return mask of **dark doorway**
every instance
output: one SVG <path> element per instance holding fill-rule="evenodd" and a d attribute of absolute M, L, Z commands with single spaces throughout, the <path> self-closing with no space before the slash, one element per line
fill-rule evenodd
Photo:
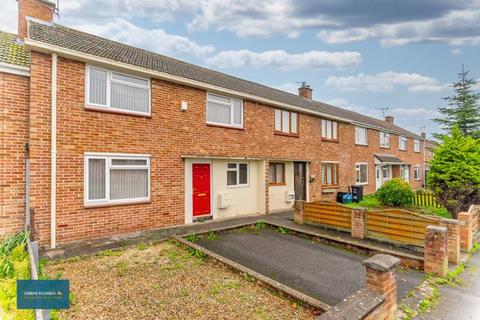
<path fill-rule="evenodd" d="M 294 162 L 294 184 L 295 200 L 306 200 L 306 162 Z"/>

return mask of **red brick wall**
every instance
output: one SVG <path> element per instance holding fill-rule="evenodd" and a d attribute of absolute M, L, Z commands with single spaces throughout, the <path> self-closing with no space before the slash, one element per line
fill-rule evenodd
<path fill-rule="evenodd" d="M 160 80 L 152 80 L 152 114 L 150 118 L 107 113 L 85 110 L 85 67 L 83 63 L 61 58 L 58 64 L 58 118 L 57 207 L 58 243 L 184 223 L 184 171 L 181 155 L 229 156 L 303 159 L 311 162 L 310 173 L 317 178 L 310 186 L 311 199 L 323 197 L 321 190 L 321 160 L 340 161 L 340 190 L 344 190 L 354 182 L 354 165 L 356 161 L 369 163 L 369 184 L 364 191 L 373 192 L 375 188 L 374 153 L 387 153 L 394 154 L 412 164 L 411 176 L 413 181 L 413 164 L 421 164 L 421 153 L 413 153 L 413 141 L 409 138 L 408 145 L 409 152 L 398 151 L 398 136 L 391 135 L 391 149 L 379 149 L 379 133 L 369 129 L 369 146 L 354 146 L 354 126 L 340 123 L 339 143 L 321 141 L 320 118 L 307 115 L 300 115 L 300 138 L 274 135 L 274 108 L 250 101 L 244 101 L 244 130 L 238 130 L 207 126 L 205 122 L 206 91 Z M 145 204 L 85 209 L 83 205 L 83 174 L 84 152 L 140 153 L 151 155 L 151 203 Z M 47 243 L 49 238 L 50 216 L 50 56 L 33 52 L 32 59 L 31 129 L 32 159 L 32 207 L 35 211 L 36 224 L 43 244 Z M 180 101 L 188 101 L 189 108 L 187 112 L 180 112 Z M 415 182 L 413 187 L 419 187 L 421 182 Z"/>
<path fill-rule="evenodd" d="M 7 234 L 11 234 L 22 230 L 25 222 L 25 176 L 26 150 L 25 145 L 28 141 L 28 131 L 29 117 L 28 113 L 29 103 L 29 81 L 27 77 L 2 73 L 0 73 L 0 104 L 1 108 L 0 133 L 0 157 L 1 161 L 0 170 L 0 238 Z"/>
<path fill-rule="evenodd" d="M 20 39 L 26 38 L 27 34 L 27 24 L 26 17 L 31 17 L 42 20 L 48 22 L 52 22 L 53 20 L 54 5 L 47 0 L 18 0 L 19 3 L 18 8 L 18 35 Z"/>

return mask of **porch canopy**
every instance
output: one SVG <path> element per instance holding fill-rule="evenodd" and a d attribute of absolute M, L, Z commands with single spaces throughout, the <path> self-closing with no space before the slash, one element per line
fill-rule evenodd
<path fill-rule="evenodd" d="M 375 154 L 375 163 L 381 165 L 401 165 L 405 163 L 400 159 L 394 155 L 386 154 Z"/>

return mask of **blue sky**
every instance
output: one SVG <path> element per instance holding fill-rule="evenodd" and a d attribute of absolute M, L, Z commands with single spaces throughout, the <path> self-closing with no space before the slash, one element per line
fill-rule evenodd
<path fill-rule="evenodd" d="M 480 79 L 480 0 L 401 0 L 327 0 L 319 1 L 267 0 L 261 1 L 241 0 L 140 0 L 60 0 L 60 18 L 56 17 L 56 22 L 237 76 L 295 93 L 299 81 L 306 81 L 314 90 L 314 99 L 377 117 L 382 117 L 382 111 L 377 108 L 389 107 L 387 113 L 394 116 L 396 123 L 415 132 L 425 125 L 427 133 L 438 132 L 438 127 L 430 120 L 438 116 L 436 109 L 444 103 L 441 98 L 451 94 L 448 84 L 455 80 L 463 62 L 473 78 Z M 15 32 L 17 24 L 17 1 L 7 0 L 0 15 L 0 30 Z"/>

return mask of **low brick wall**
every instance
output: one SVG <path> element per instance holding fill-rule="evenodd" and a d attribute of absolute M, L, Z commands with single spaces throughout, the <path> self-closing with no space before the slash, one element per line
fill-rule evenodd
<path fill-rule="evenodd" d="M 366 319 L 371 320 L 375 320 L 379 319 L 386 320 L 391 320 L 395 319 L 397 312 L 397 289 L 395 273 L 395 268 L 401 261 L 397 258 L 383 254 L 378 254 L 364 261 L 366 272 L 366 279 L 365 288 L 359 290 L 317 318 L 319 320 L 362 320 Z"/>

